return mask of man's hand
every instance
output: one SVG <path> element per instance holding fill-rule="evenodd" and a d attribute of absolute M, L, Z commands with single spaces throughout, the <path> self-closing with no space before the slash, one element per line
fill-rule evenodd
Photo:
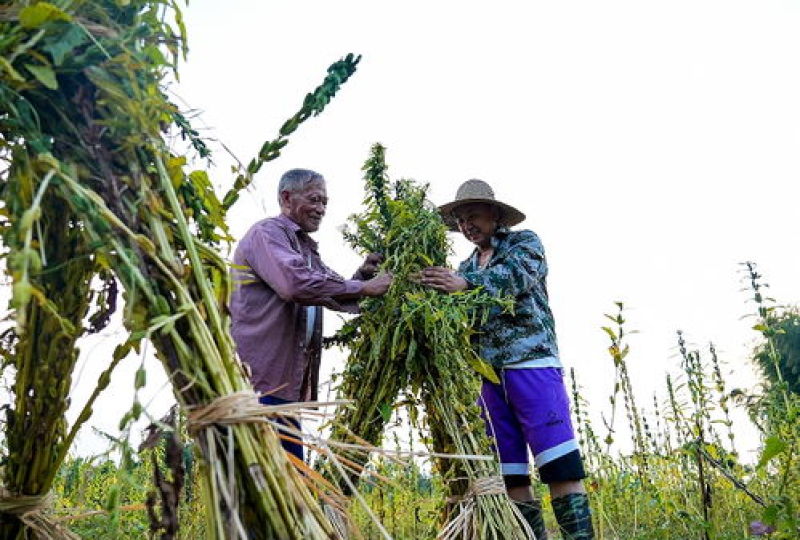
<path fill-rule="evenodd" d="M 420 274 L 419 280 L 422 284 L 444 292 L 451 293 L 464 290 L 469 286 L 466 280 L 450 269 L 442 267 L 429 267 L 422 270 Z"/>
<path fill-rule="evenodd" d="M 382 254 L 378 253 L 370 253 L 365 259 L 362 265 L 358 268 L 353 277 L 354 280 L 366 281 L 372 279 L 376 274 L 378 270 L 378 266 L 383 262 L 384 258 Z"/>
<path fill-rule="evenodd" d="M 392 282 L 393 276 L 387 273 L 383 273 L 363 283 L 362 294 L 366 296 L 376 297 L 385 294 Z"/>

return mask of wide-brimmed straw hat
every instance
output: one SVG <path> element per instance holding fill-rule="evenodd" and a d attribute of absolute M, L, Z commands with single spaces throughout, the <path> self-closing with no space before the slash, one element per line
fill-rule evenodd
<path fill-rule="evenodd" d="M 501 212 L 500 224 L 509 227 L 520 223 L 525 220 L 525 214 L 510 205 L 496 200 L 494 192 L 490 185 L 484 181 L 477 179 L 470 179 L 463 183 L 457 190 L 455 201 L 439 206 L 439 210 L 447 226 L 453 231 L 458 231 L 456 220 L 453 214 L 454 210 L 463 205 L 473 203 L 487 203 L 499 208 Z"/>

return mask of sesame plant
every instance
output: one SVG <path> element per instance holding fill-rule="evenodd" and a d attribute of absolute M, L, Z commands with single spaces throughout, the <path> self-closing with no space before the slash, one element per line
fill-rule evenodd
<path fill-rule="evenodd" d="M 353 403 L 339 409 L 332 423 L 333 439 L 377 444 L 401 396 L 413 423 L 424 428 L 427 448 L 437 456 L 436 471 L 442 478 L 452 503 L 447 507 L 449 519 L 441 533 L 441 538 L 525 538 L 525 534 L 506 495 L 496 462 L 478 458 L 491 454 L 476 402 L 481 375 L 497 381 L 492 368 L 478 357 L 469 341 L 476 323 L 511 306 L 507 300 L 492 297 L 478 289 L 447 295 L 419 285 L 414 277 L 424 266 L 445 265 L 450 250 L 445 227 L 436 209 L 426 199 L 426 187 L 407 179 L 390 184 L 386 169 L 384 148 L 376 143 L 364 167 L 366 190 L 363 213 L 353 216 L 344 237 L 358 252 L 384 254 L 383 270 L 393 273 L 394 281 L 386 296 L 363 302 L 360 316 L 347 324 L 339 337 L 349 345 L 350 354 L 338 388 L 339 396 Z M 355 449 L 347 455 L 355 477 L 365 460 Z"/>
<path fill-rule="evenodd" d="M 691 346 L 683 332 L 678 333 L 677 348 L 680 358 L 680 373 L 666 375 L 663 395 L 654 394 L 651 410 L 633 406 L 633 389 L 626 365 L 629 349 L 623 303 L 617 303 L 618 312 L 607 316 L 615 325 L 602 328 L 610 338 L 609 353 L 615 368 L 616 380 L 609 400 L 611 412 L 601 414 L 606 434 L 603 439 L 591 421 L 590 406 L 582 396 L 573 371 L 572 380 L 574 411 L 579 439 L 590 473 L 588 484 L 599 538 L 676 539 L 681 538 L 734 539 L 762 537 L 776 539 L 797 538 L 799 481 L 796 448 L 800 441 L 800 431 L 792 395 L 781 385 L 771 386 L 750 406 L 762 431 L 763 441 L 757 464 L 744 462 L 737 449 L 731 410 L 736 392 L 727 387 L 716 348 L 710 343 L 705 354 Z M 754 266 L 746 266 L 757 309 L 757 324 L 753 327 L 764 336 L 764 343 L 758 350 L 770 350 L 769 304 L 759 292 L 763 287 Z M 620 426 L 615 420 L 619 394 L 623 394 L 626 425 Z M 627 443 L 619 439 L 621 432 L 631 435 Z"/>
<path fill-rule="evenodd" d="M 757 324 L 753 328 L 763 336 L 763 343 L 757 356 L 762 365 L 767 362 L 771 363 L 769 372 L 774 381 L 767 385 L 760 409 L 764 421 L 761 425 L 764 437 L 764 446 L 757 467 L 774 476 L 774 482 L 766 496 L 766 506 L 763 513 L 763 521 L 776 530 L 777 538 L 790 538 L 800 536 L 800 395 L 792 391 L 789 382 L 784 378 L 783 369 L 791 365 L 789 356 L 793 351 L 788 347 L 778 347 L 785 343 L 782 339 L 787 333 L 779 318 L 773 317 L 776 307 L 773 300 L 764 296 L 763 290 L 767 287 L 754 262 L 745 262 L 744 266 L 756 309 Z"/>
<path fill-rule="evenodd" d="M 3 336 L 3 368 L 11 380 L 12 402 L 5 408 L 5 450 L 0 471 L 0 539 L 16 540 L 36 534 L 48 538 L 74 537 L 63 523 L 50 517 L 54 480 L 80 427 L 91 417 L 96 398 L 108 385 L 114 366 L 146 341 L 152 344 L 172 383 L 176 399 L 191 419 L 189 429 L 202 460 L 201 482 L 209 538 L 328 538 L 333 531 L 306 482 L 284 456 L 277 437 L 261 415 L 244 414 L 256 406 L 256 397 L 235 354 L 225 305 L 231 288 L 228 268 L 219 251 L 230 239 L 225 222 L 226 213 L 263 164 L 277 157 L 298 125 L 321 111 L 354 70 L 359 59 L 350 55 L 331 66 L 323 84 L 307 96 L 297 114 L 288 120 L 247 166 L 240 166 L 232 189 L 219 199 L 206 172 L 188 170 L 187 157 L 170 151 L 172 140 L 180 136 L 201 157 L 209 157 L 209 149 L 166 94 L 167 81 L 178 76 L 178 64 L 188 51 L 181 11 L 174 1 L 95 1 L 52 2 L 11 1 L 0 4 L 0 185 L 2 209 L 0 224 L 8 277 L 12 285 L 12 326 Z M 110 359 L 100 359 L 107 367 L 74 424 L 68 426 L 64 418 L 80 335 L 102 329 L 116 307 L 117 289 L 122 289 L 124 325 L 129 334 Z M 123 428 L 143 414 L 143 406 L 136 400 L 120 424 Z M 140 369 L 133 384 L 138 389 L 145 385 L 146 374 Z"/>

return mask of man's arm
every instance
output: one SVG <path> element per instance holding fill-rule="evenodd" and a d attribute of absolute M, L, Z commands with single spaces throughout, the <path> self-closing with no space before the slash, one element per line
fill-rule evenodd
<path fill-rule="evenodd" d="M 361 297 L 368 296 L 381 296 L 387 291 L 391 284 L 393 279 L 393 275 L 384 273 L 364 282 L 364 286 L 359 297 L 340 296 L 331 298 L 329 303 L 325 303 L 325 307 L 338 311 L 356 314 L 360 312 L 360 307 L 358 301 Z"/>
<path fill-rule="evenodd" d="M 306 305 L 325 304 L 330 297 L 353 298 L 361 296 L 364 288 L 364 283 L 356 280 L 346 280 L 336 274 L 309 268 L 304 256 L 293 247 L 285 231 L 279 226 L 269 224 L 252 232 L 250 253 L 246 254 L 247 263 L 254 273 L 271 287 L 284 300 Z"/>

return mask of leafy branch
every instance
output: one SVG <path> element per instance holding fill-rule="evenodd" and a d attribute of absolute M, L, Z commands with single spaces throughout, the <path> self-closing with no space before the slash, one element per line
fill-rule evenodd
<path fill-rule="evenodd" d="M 279 156 L 281 151 L 288 143 L 288 136 L 294 132 L 300 125 L 311 116 L 316 116 L 321 113 L 342 86 L 354 73 L 361 57 L 350 54 L 329 66 L 324 82 L 312 92 L 307 94 L 299 111 L 281 126 L 278 137 L 264 143 L 256 157 L 252 159 L 244 170 L 240 167 L 233 187 L 226 194 L 223 199 L 223 206 L 225 210 L 229 209 L 238 199 L 242 190 L 247 188 L 253 182 L 253 177 L 266 162 L 273 160 Z"/>

